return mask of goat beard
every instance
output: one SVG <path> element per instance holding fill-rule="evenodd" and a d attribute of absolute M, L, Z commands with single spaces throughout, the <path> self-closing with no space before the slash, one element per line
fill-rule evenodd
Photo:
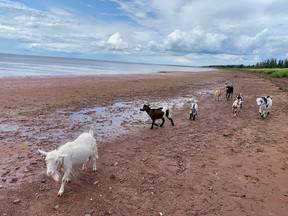
<path fill-rule="evenodd" d="M 59 182 L 60 178 L 60 174 L 57 170 L 52 174 L 52 178 L 57 182 Z"/>

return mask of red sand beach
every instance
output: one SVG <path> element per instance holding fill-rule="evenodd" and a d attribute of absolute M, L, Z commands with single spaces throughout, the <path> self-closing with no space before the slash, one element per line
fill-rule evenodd
<path fill-rule="evenodd" d="M 243 72 L 219 71 L 204 73 L 161 73 L 149 75 L 96 77 L 84 77 L 12 78 L 0 79 L 0 147 L 1 167 L 0 196 L 0 215 L 122 215 L 156 216 L 161 215 L 173 216 L 194 215 L 276 215 L 288 215 L 288 191 L 287 187 L 288 171 L 288 151 L 287 147 L 288 133 L 287 124 L 288 114 L 287 79 L 277 80 Z M 152 107 L 154 101 L 166 100 L 188 96 L 197 98 L 199 106 L 199 114 L 194 121 L 189 120 L 189 104 L 173 111 L 174 127 L 167 120 L 163 127 L 150 130 L 151 120 L 123 124 L 128 132 L 111 139 L 116 131 L 109 130 L 106 135 L 107 139 L 98 140 L 99 156 L 97 173 L 92 172 L 92 164 L 88 163 L 87 171 L 82 171 L 80 167 L 75 168 L 71 182 L 67 183 L 63 197 L 56 197 L 61 184 L 46 176 L 46 169 L 43 156 L 38 153 L 37 149 L 51 150 L 66 142 L 74 139 L 81 133 L 88 130 L 89 121 L 72 124 L 67 113 L 77 112 L 82 109 L 98 106 L 108 106 L 116 102 L 140 100 L 149 101 Z M 234 83 L 234 93 L 242 92 L 244 96 L 244 103 L 239 116 L 233 117 L 231 107 L 235 97 L 227 101 L 223 93 L 219 101 L 215 101 L 212 94 L 215 89 L 225 89 L 225 84 Z M 270 95 L 274 98 L 271 114 L 266 120 L 259 117 L 256 97 Z M 100 124 L 99 119 L 95 124 Z M 95 135 L 97 141 L 97 129 Z"/>

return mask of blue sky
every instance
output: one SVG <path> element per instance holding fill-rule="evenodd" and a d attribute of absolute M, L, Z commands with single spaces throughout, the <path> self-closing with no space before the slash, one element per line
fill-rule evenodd
<path fill-rule="evenodd" d="M 272 57 L 280 59 L 288 58 L 288 5 L 286 0 L 241 0 L 237 1 L 227 0 L 110 0 L 22 0 L 16 1 L 0 0 L 0 52 L 3 53 L 54 56 L 146 63 L 190 65 L 197 66 L 217 64 L 254 64 Z"/>

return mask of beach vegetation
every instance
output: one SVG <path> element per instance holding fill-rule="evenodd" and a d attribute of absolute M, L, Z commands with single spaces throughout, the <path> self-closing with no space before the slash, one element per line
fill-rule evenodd
<path fill-rule="evenodd" d="M 253 65 L 246 65 L 242 64 L 238 65 L 212 65 L 208 67 L 221 68 L 234 69 L 251 72 L 255 73 L 259 73 L 268 75 L 274 78 L 287 78 L 288 76 L 288 59 L 281 60 L 277 60 L 277 58 L 272 58 L 266 60 L 262 62 L 259 62 Z"/>
<path fill-rule="evenodd" d="M 288 68 L 283 69 L 282 67 L 281 69 L 279 68 L 271 69 L 267 68 L 263 68 L 261 69 L 246 69 L 246 71 L 250 72 L 266 74 L 267 75 L 269 75 L 274 78 L 282 78 L 286 77 L 287 79 L 288 75 Z"/>

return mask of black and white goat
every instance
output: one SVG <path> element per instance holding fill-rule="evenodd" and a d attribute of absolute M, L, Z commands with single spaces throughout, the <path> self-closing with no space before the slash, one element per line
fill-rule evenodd
<path fill-rule="evenodd" d="M 227 99 L 232 99 L 233 93 L 234 88 L 233 85 L 226 85 L 226 99 L 229 100 Z"/>
<path fill-rule="evenodd" d="M 195 102 L 194 101 L 191 105 L 190 115 L 190 119 L 196 120 L 195 119 L 196 115 L 198 115 L 198 104 Z"/>
<path fill-rule="evenodd" d="M 265 97 L 261 97 L 256 99 L 256 102 L 259 107 L 259 113 L 262 118 L 266 118 L 264 117 L 269 116 L 271 107 L 272 107 L 272 98 L 271 96 L 267 96 Z"/>
<path fill-rule="evenodd" d="M 236 95 L 236 99 L 239 99 L 240 101 L 240 108 L 242 108 L 244 100 L 244 98 L 242 94 L 243 93 L 238 93 L 240 94 Z"/>
<path fill-rule="evenodd" d="M 149 115 L 152 120 L 152 124 L 150 129 L 153 129 L 153 125 L 158 126 L 159 125 L 154 122 L 158 119 L 162 119 L 162 123 L 160 125 L 161 128 L 163 126 L 165 121 L 164 116 L 166 116 L 170 121 L 173 127 L 174 125 L 174 121 L 173 123 L 172 115 L 168 107 L 163 107 L 155 109 L 151 109 L 149 105 L 145 104 L 142 106 L 144 107 L 139 110 L 142 111 L 146 111 L 148 115 Z"/>

